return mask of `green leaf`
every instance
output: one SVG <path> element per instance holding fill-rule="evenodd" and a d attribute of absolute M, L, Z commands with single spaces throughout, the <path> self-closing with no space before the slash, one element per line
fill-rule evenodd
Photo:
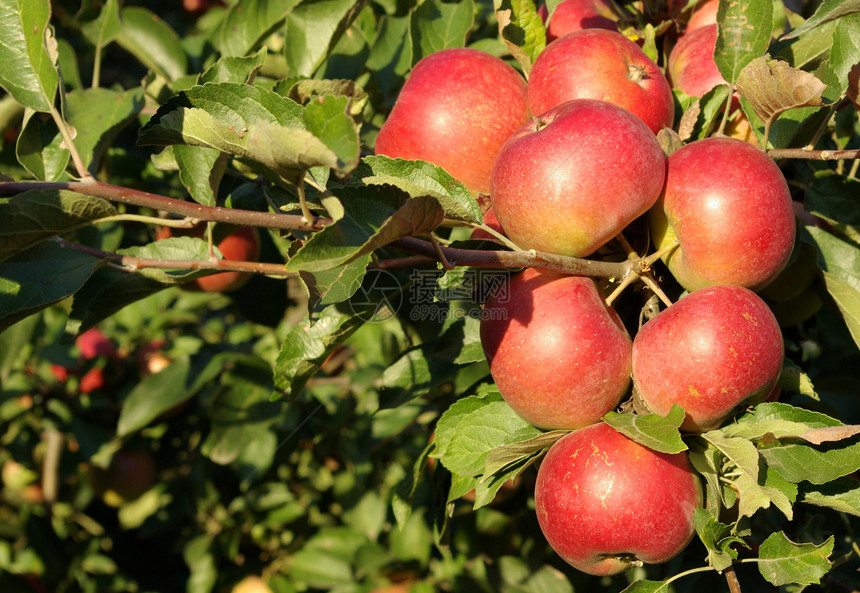
<path fill-rule="evenodd" d="M 254 55 L 245 57 L 227 56 L 222 57 L 200 74 L 197 80 L 198 86 L 209 82 L 216 83 L 230 82 L 235 83 L 250 83 L 263 65 L 267 57 L 267 50 L 264 46 Z"/>
<path fill-rule="evenodd" d="M 504 42 L 513 56 L 519 63 L 527 77 L 536 58 L 542 52 L 546 45 L 546 29 L 533 0 L 495 0 L 494 4 L 501 38 Z"/>
<path fill-rule="evenodd" d="M 354 146 L 349 144 L 349 137 L 343 138 L 343 124 L 335 124 L 334 133 L 327 137 L 331 147 L 307 129 L 305 109 L 293 101 L 276 93 L 251 85 L 231 83 L 210 83 L 191 87 L 166 103 L 140 132 L 140 143 L 152 145 L 184 144 L 212 148 L 260 163 L 285 179 L 297 182 L 304 171 L 316 166 L 325 166 L 343 174 L 352 169 L 358 160 L 347 162 L 340 159 L 338 154 L 347 155 Z"/>
<path fill-rule="evenodd" d="M 18 321 L 68 297 L 80 289 L 98 266 L 102 264 L 102 260 L 52 242 L 46 242 L 17 255 L 13 258 L 0 263 L 0 333 Z"/>
<path fill-rule="evenodd" d="M 217 149 L 198 146 L 177 145 L 172 147 L 175 161 L 179 169 L 179 178 L 193 200 L 201 205 L 216 206 L 218 189 L 226 168 L 226 155 Z"/>
<path fill-rule="evenodd" d="M 224 368 L 235 363 L 238 356 L 231 351 L 213 356 L 205 355 L 196 356 L 192 359 L 186 356 L 172 360 L 170 364 L 160 371 L 144 378 L 125 396 L 117 425 L 117 437 L 125 437 L 145 427 L 161 415 L 188 400 L 217 378 L 223 372 Z"/>
<path fill-rule="evenodd" d="M 481 481 L 485 481 L 495 474 L 502 471 L 511 466 L 519 464 L 526 460 L 539 456 L 560 438 L 570 431 L 556 430 L 539 434 L 534 437 L 521 441 L 506 444 L 491 451 L 487 455 Z"/>
<path fill-rule="evenodd" d="M 437 422 L 436 431 L 437 450 L 432 454 L 452 473 L 467 476 L 483 476 L 486 459 L 490 452 L 504 445 L 533 438 L 540 434 L 539 430 L 519 417 L 499 395 L 483 397 L 473 396 L 462 399 L 450 406 Z"/>
<path fill-rule="evenodd" d="M 853 442 L 841 442 L 820 446 L 796 444 L 780 444 L 762 449 L 761 454 L 768 466 L 776 470 L 785 479 L 794 483 L 805 481 L 820 485 L 860 470 L 860 440 L 854 438 Z"/>
<path fill-rule="evenodd" d="M 852 477 L 842 477 L 822 485 L 803 485 L 800 490 L 799 502 L 830 509 L 860 517 L 860 481 Z"/>
<path fill-rule="evenodd" d="M 769 45 L 773 26 L 773 0 L 727 0 L 720 2 L 717 19 L 719 24 L 716 46 L 714 57 L 720 72 L 725 80 L 732 84 L 736 82 L 740 73 L 752 60 L 765 54 Z"/>
<path fill-rule="evenodd" d="M 751 439 L 758 439 L 765 437 L 769 440 L 789 438 L 802 439 L 815 444 L 826 442 L 842 440 L 853 437 L 860 430 L 860 426 L 848 426 L 824 414 L 778 402 L 767 402 L 758 405 L 749 413 L 742 415 L 736 423 L 722 427 L 721 432 L 727 436 Z"/>
<path fill-rule="evenodd" d="M 807 189 L 804 205 L 809 212 L 827 221 L 837 234 L 843 235 L 855 243 L 860 243 L 860 211 L 857 207 L 856 196 L 860 194 L 860 182 L 856 179 L 837 174 L 831 170 L 817 174 Z"/>
<path fill-rule="evenodd" d="M 16 254 L 51 238 L 89 225 L 94 221 L 115 215 L 117 211 L 111 203 L 103 199 L 79 194 L 65 190 L 30 190 L 7 200 L 0 200 L 0 262 Z"/>
<path fill-rule="evenodd" d="M 358 13 L 355 0 L 305 0 L 286 15 L 285 26 L 285 37 L 286 41 L 285 54 L 291 76 L 311 77 L 326 58 L 330 50 Z"/>
<path fill-rule="evenodd" d="M 782 531 L 771 534 L 760 546 L 758 568 L 763 577 L 772 584 L 778 586 L 792 584 L 809 585 L 818 584 L 823 576 L 830 570 L 831 564 L 828 559 L 833 550 L 834 544 L 834 539 L 832 535 L 824 542 L 818 545 L 807 543 L 798 544 L 790 541 Z"/>
<path fill-rule="evenodd" d="M 70 159 L 70 153 L 64 146 L 62 136 L 53 119 L 47 115 L 27 109 L 25 113 L 21 131 L 16 146 L 16 156 L 23 167 L 36 178 L 47 181 L 57 181 L 62 177 Z"/>
<path fill-rule="evenodd" d="M 741 471 L 734 480 L 737 484 L 739 501 L 739 513 L 741 517 L 751 516 L 758 510 L 774 505 L 790 519 L 792 515 L 791 500 L 784 484 L 771 477 L 769 484 L 767 472 L 762 470 L 759 452 L 751 441 L 743 438 L 728 437 L 718 430 L 702 433 L 701 438 L 718 449 L 726 458 Z"/>
<path fill-rule="evenodd" d="M 140 269 L 135 273 L 105 267 L 98 270 L 82 289 L 75 294 L 71 314 L 71 318 L 81 324 L 81 331 L 86 330 L 130 304 L 170 287 L 188 282 L 207 273 L 199 270 L 191 271 L 186 269 L 166 270 L 151 268 Z M 209 260 L 209 252 L 207 242 L 199 238 L 187 237 L 173 237 L 146 245 L 117 250 L 120 255 L 144 258 L 176 260 Z"/>
<path fill-rule="evenodd" d="M 655 581 L 640 579 L 632 583 L 620 593 L 668 593 L 670 590 L 670 583 L 666 581 Z"/>
<path fill-rule="evenodd" d="M 667 453 L 677 453 L 689 449 L 682 439 L 679 428 L 685 417 L 685 412 L 681 406 L 674 404 L 668 414 L 664 417 L 657 414 L 650 414 L 646 415 L 638 414 L 610 412 L 606 414 L 603 420 L 616 430 L 639 443 L 656 451 Z"/>
<path fill-rule="evenodd" d="M 467 0 L 460 2 L 444 2 L 440 0 L 426 0 L 413 11 L 411 19 L 411 28 L 413 44 L 413 50 L 412 54 L 413 64 L 417 63 L 420 59 L 443 49 L 464 47 L 468 34 L 474 23 L 474 5 L 472 0 Z"/>
<path fill-rule="evenodd" d="M 850 71 L 856 64 L 860 64 L 860 3 L 858 3 L 858 13 L 839 19 L 833 38 L 833 43 L 828 64 L 832 69 L 835 75 L 834 80 L 840 87 L 840 95 L 847 90 Z"/>
<path fill-rule="evenodd" d="M 347 211 L 343 219 L 318 232 L 302 246 L 288 263 L 287 270 L 313 272 L 331 269 L 349 262 L 400 238 L 429 233 L 441 224 L 443 217 L 442 209 L 434 198 L 425 196 L 408 200 L 401 206 L 397 207 L 390 188 L 381 188 L 377 190 L 362 192 L 361 202 L 354 202 L 355 206 Z"/>
<path fill-rule="evenodd" d="M 214 462 L 223 465 L 232 463 L 274 423 L 282 412 L 282 404 L 271 399 L 273 389 L 270 363 L 251 355 L 235 356 L 221 378 L 221 387 L 208 409 L 211 429 L 201 446 L 201 452 Z"/>
<path fill-rule="evenodd" d="M 67 93 L 65 117 L 77 132 L 74 141 L 76 147 L 86 167 L 99 162 L 101 156 L 108 148 L 118 133 L 139 114 L 144 105 L 143 88 L 136 88 L 123 91 L 96 88 Z"/>
<path fill-rule="evenodd" d="M 482 223 L 482 211 L 480 206 L 466 187 L 456 180 L 442 168 L 427 162 L 418 160 L 393 159 L 382 155 L 376 155 L 363 158 L 362 163 L 368 166 L 372 174 L 364 175 L 364 170 L 358 172 L 366 185 L 394 185 L 412 197 L 428 195 L 434 197 L 444 209 L 446 217 L 473 223 Z"/>
<path fill-rule="evenodd" d="M 0 0 L 0 29 L 3 33 L 0 43 L 0 85 L 22 105 L 36 111 L 49 112 L 55 100 L 59 82 L 59 76 L 56 66 L 56 57 L 50 49 L 55 42 L 49 26 L 51 8 L 48 0 Z"/>
<path fill-rule="evenodd" d="M 749 547 L 741 536 L 737 532 L 737 526 L 724 524 L 718 521 L 703 509 L 699 508 L 695 513 L 694 520 L 697 534 L 708 551 L 708 562 L 716 570 L 721 572 L 730 566 L 738 556 L 738 552 L 731 546 L 738 545 Z"/>
<path fill-rule="evenodd" d="M 784 362 L 777 384 L 780 388 L 807 396 L 817 401 L 819 397 L 809 376 L 801 368 L 787 358 Z"/>
<path fill-rule="evenodd" d="M 81 25 L 81 31 L 90 43 L 99 51 L 111 42 L 117 39 L 122 34 L 122 22 L 120 16 L 120 9 L 118 0 L 106 0 L 101 8 L 98 17 L 91 21 L 86 22 Z"/>
<path fill-rule="evenodd" d="M 818 6 L 814 14 L 800 26 L 782 36 L 783 40 L 796 38 L 815 28 L 819 27 L 838 19 L 860 12 L 860 0 L 823 0 Z"/>
<path fill-rule="evenodd" d="M 350 106 L 350 98 L 346 96 L 326 95 L 308 103 L 304 110 L 304 122 L 308 130 L 321 140 L 337 155 L 338 161 L 336 169 L 340 171 L 350 171 L 358 165 L 361 151 L 361 143 L 358 132 L 358 127 L 353 119 L 349 114 Z"/>
<path fill-rule="evenodd" d="M 126 7 L 121 10 L 122 32 L 116 39 L 118 44 L 133 55 L 148 68 L 164 78 L 174 80 L 186 74 L 188 66 L 187 55 L 175 31 L 164 21 L 150 10 L 140 7 Z"/>
<path fill-rule="evenodd" d="M 407 15 L 402 17 L 384 16 L 380 21 L 378 34 L 367 60 L 367 65 L 385 97 L 389 97 L 397 92 L 402 85 L 404 78 L 413 65 L 413 48 L 411 28 L 411 17 Z"/>
<path fill-rule="evenodd" d="M 805 228 L 803 239 L 812 242 L 819 250 L 819 264 L 828 291 L 835 301 L 856 344 L 860 345 L 860 248 L 836 237 L 823 229 L 809 226 Z"/>
<path fill-rule="evenodd" d="M 220 53 L 224 56 L 244 56 L 259 46 L 263 40 L 275 31 L 283 22 L 292 9 L 299 4 L 300 0 L 240 0 L 231 5 L 224 16 L 218 33 Z"/>
<path fill-rule="evenodd" d="M 321 270 L 313 273 L 309 272 L 302 272 L 301 275 L 309 289 L 315 295 L 317 305 L 324 306 L 344 301 L 353 296 L 361 285 L 367 271 L 367 267 L 371 261 L 371 255 L 367 254 L 343 265 L 326 270 Z"/>
<path fill-rule="evenodd" d="M 316 372 L 330 353 L 360 327 L 365 321 L 364 311 L 358 307 L 350 307 L 349 304 L 340 303 L 324 308 L 312 325 L 308 318 L 291 329 L 284 339 L 274 368 L 276 388 L 280 390 L 286 395 L 298 395 L 312 375 Z"/>

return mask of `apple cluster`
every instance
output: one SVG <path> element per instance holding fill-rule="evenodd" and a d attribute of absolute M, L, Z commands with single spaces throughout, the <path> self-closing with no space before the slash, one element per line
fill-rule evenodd
<path fill-rule="evenodd" d="M 659 563 L 678 555 L 694 535 L 693 515 L 700 498 L 700 483 L 685 454 L 656 453 L 617 432 L 601 420 L 633 392 L 643 408 L 665 416 L 676 403 L 686 411 L 681 430 L 698 433 L 719 427 L 742 407 L 764 401 L 774 390 L 783 363 L 784 343 L 776 318 L 758 293 L 785 268 L 795 243 L 795 220 L 788 186 L 778 166 L 755 143 L 732 137 L 713 137 L 692 141 L 667 156 L 656 135 L 676 122 L 673 86 L 696 96 L 723 82 L 713 62 L 715 1 L 704 2 L 667 63 L 671 78 L 632 41 L 616 30 L 610 6 L 599 0 L 567 0 L 559 5 L 548 27 L 548 45 L 535 59 L 527 80 L 505 61 L 474 49 L 441 50 L 423 59 L 414 67 L 377 139 L 376 153 L 398 158 L 422 159 L 441 166 L 476 194 L 489 194 L 487 218 L 521 249 L 584 258 L 591 257 L 636 220 L 647 220 L 653 246 L 685 294 L 644 324 L 632 335 L 591 278 L 533 269 L 512 274 L 506 286 L 487 300 L 481 327 L 482 344 L 498 391 L 518 415 L 539 428 L 571 431 L 553 445 L 540 465 L 535 490 L 537 516 L 547 541 L 562 558 L 578 569 L 596 575 L 616 574 L 636 562 Z"/>

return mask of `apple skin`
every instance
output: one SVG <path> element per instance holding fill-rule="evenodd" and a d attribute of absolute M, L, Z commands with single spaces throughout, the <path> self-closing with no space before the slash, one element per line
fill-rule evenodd
<path fill-rule="evenodd" d="M 767 398 L 776 384 L 782 368 L 784 355 L 783 337 L 775 316 L 760 296 L 745 288 L 728 284 L 701 289 L 688 294 L 644 324 L 636 334 L 633 344 L 633 381 L 641 399 L 652 412 L 665 416 L 675 403 L 685 408 L 686 417 L 681 427 L 684 431 L 701 432 L 717 428 L 741 405 L 759 403 Z"/>
<path fill-rule="evenodd" d="M 684 288 L 691 291 L 717 284 L 735 284 L 759 291 L 775 278 L 785 266 L 792 252 L 796 232 L 790 192 L 781 170 L 763 151 L 739 139 L 711 137 L 689 143 L 669 156 L 665 187 L 661 197 L 650 212 L 652 238 L 658 251 L 677 239 L 679 246 L 663 258 L 674 276 Z"/>
<path fill-rule="evenodd" d="M 542 3 L 538 8 L 538 14 L 546 25 L 546 40 L 549 44 L 556 39 L 568 33 L 582 29 L 597 28 L 617 31 L 616 17 L 610 4 L 605 0 L 563 0 L 556 7 L 548 24 L 547 20 L 549 16 L 546 3 Z"/>
<path fill-rule="evenodd" d="M 704 0 L 697 5 L 691 15 L 688 21 L 685 32 L 688 33 L 693 30 L 717 23 L 717 15 L 719 4 L 719 0 Z"/>
<path fill-rule="evenodd" d="M 623 107 L 636 115 L 656 134 L 664 127 L 672 127 L 674 120 L 674 97 L 666 77 L 640 47 L 619 32 L 600 29 L 583 29 L 560 37 L 546 47 L 536 59 L 529 75 L 528 90 L 528 105 L 532 114 L 539 115 L 564 102 L 575 99 L 595 99 L 607 101 Z"/>
<path fill-rule="evenodd" d="M 581 98 L 559 105 L 522 127 L 509 138 L 499 152 L 492 174 L 491 204 L 494 212 L 506 235 L 521 248 L 579 257 L 587 256 L 609 241 L 631 222 L 651 208 L 659 196 L 664 182 L 666 158 L 653 133 L 629 111 L 607 102 Z"/>
<path fill-rule="evenodd" d="M 225 260 L 238 261 L 258 261 L 260 254 L 260 239 L 259 232 L 255 227 L 245 226 L 239 226 L 216 243 L 218 248 Z M 199 278 L 183 286 L 192 290 L 198 290 L 206 292 L 229 292 L 241 288 L 251 277 L 249 273 L 234 271 L 226 271 L 207 275 Z M 174 236 L 192 236 L 200 238 L 205 236 L 206 225 L 199 225 L 191 229 L 185 229 L 166 227 L 160 227 L 156 234 L 156 239 L 164 239 Z"/>
<path fill-rule="evenodd" d="M 718 24 L 713 24 L 700 27 L 686 33 L 680 37 L 670 52 L 667 65 L 667 75 L 672 86 L 691 96 L 700 97 L 715 87 L 726 83 L 715 62 L 714 55 L 718 31 Z"/>
<path fill-rule="evenodd" d="M 251 575 L 244 578 L 232 588 L 231 593 L 272 593 L 271 589 L 261 577 Z"/>
<path fill-rule="evenodd" d="M 102 498 L 103 502 L 109 506 L 118 507 L 130 500 L 137 498 L 152 486 L 156 479 L 156 467 L 154 459 L 147 451 L 129 448 L 120 450 L 115 453 L 108 468 L 104 469 L 91 465 L 87 469 L 87 477 L 95 493 Z"/>
<path fill-rule="evenodd" d="M 487 193 L 490 189 L 490 174 L 496 154 L 508 136 L 528 120 L 527 89 L 525 79 L 511 66 L 496 56 L 474 49 L 460 48 L 437 51 L 422 59 L 414 66 L 376 140 L 375 153 L 395 158 L 424 160 L 441 167 L 474 193 Z"/>
<path fill-rule="evenodd" d="M 535 426 L 547 429 L 573 429 L 596 422 L 617 405 L 629 386 L 631 366 L 631 340 L 615 311 L 606 306 L 598 288 L 592 279 L 527 268 L 509 279 L 504 289 L 494 293 L 485 304 L 480 327 L 481 342 L 493 377 L 502 396 L 518 415 Z"/>
<path fill-rule="evenodd" d="M 670 454 L 657 452 L 637 443 L 602 422 L 572 431 L 554 443 L 542 461 L 537 474 L 534 496 L 537 516 L 541 529 L 550 545 L 561 558 L 578 570 L 597 576 L 611 575 L 625 571 L 636 561 L 652 564 L 666 562 L 681 552 L 691 540 L 695 531 L 693 516 L 700 503 L 701 487 L 685 453 Z"/>

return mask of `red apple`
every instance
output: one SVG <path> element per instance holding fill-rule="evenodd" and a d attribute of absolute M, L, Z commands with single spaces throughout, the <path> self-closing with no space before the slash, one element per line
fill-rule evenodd
<path fill-rule="evenodd" d="M 667 69 L 667 75 L 672 86 L 691 96 L 701 97 L 716 86 L 727 84 L 715 63 L 714 54 L 718 31 L 716 23 L 688 31 L 678 39 L 669 54 Z"/>
<path fill-rule="evenodd" d="M 96 328 L 91 328 L 76 338 L 75 344 L 80 351 L 81 355 L 84 359 L 89 360 L 98 357 L 115 358 L 117 354 L 115 344 L 100 330 Z"/>
<path fill-rule="evenodd" d="M 487 193 L 490 189 L 490 174 L 496 154 L 506 138 L 528 120 L 526 81 L 514 68 L 499 58 L 477 49 L 444 49 L 425 57 L 416 64 L 403 87 L 390 114 L 377 135 L 375 154 L 397 158 L 425 160 L 441 167 L 475 193 Z"/>
<path fill-rule="evenodd" d="M 552 14 L 551 19 L 547 22 L 549 15 L 546 3 L 539 4 L 538 13 L 546 25 L 547 44 L 568 33 L 582 29 L 597 28 L 617 31 L 616 18 L 611 5 L 607 0 L 563 0 L 556 7 Z"/>
<path fill-rule="evenodd" d="M 130 449 L 121 449 L 115 453 L 108 468 L 104 469 L 94 466 L 88 466 L 87 476 L 94 491 L 107 505 L 117 507 L 127 501 L 135 499 L 145 492 L 155 483 L 156 475 L 155 461 L 146 450 Z"/>
<path fill-rule="evenodd" d="M 506 235 L 522 248 L 584 258 L 606 243 L 655 203 L 663 186 L 666 159 L 653 133 L 629 111 L 604 101 L 581 99 L 559 105 L 522 127 L 508 139 L 500 150 L 493 169 L 491 199 L 493 210 Z"/>
<path fill-rule="evenodd" d="M 217 242 L 216 246 L 226 260 L 237 261 L 258 261 L 260 253 L 260 238 L 258 230 L 254 227 L 242 226 L 236 228 Z M 226 271 L 212 274 L 199 278 L 184 287 L 207 292 L 227 292 L 238 289 L 250 279 L 250 274 L 236 271 Z M 192 236 L 204 238 L 206 229 L 205 225 L 199 225 L 191 229 L 182 229 L 167 227 L 160 227 L 156 234 L 156 239 L 164 239 L 174 236 Z M 214 236 L 219 236 L 217 227 Z"/>
<path fill-rule="evenodd" d="M 599 576 L 621 573 L 639 562 L 652 564 L 666 562 L 681 552 L 691 540 L 695 531 L 693 517 L 700 502 L 700 486 L 685 453 L 670 454 L 660 453 L 639 444 L 602 422 L 569 433 L 553 444 L 539 466 L 534 495 L 537 518 L 548 543 L 564 560 L 580 571 Z"/>
<path fill-rule="evenodd" d="M 676 238 L 679 246 L 663 257 L 674 277 L 689 291 L 718 284 L 735 284 L 759 291 L 778 275 L 789 259 L 795 239 L 795 224 L 790 193 L 782 171 L 763 151 L 743 141 L 730 138 L 707 138 L 687 144 L 669 156 L 665 187 L 661 198 L 651 211 L 652 237 L 658 249 L 671 244 Z"/>
<path fill-rule="evenodd" d="M 535 61 L 530 73 L 528 85 L 528 103 L 532 114 L 541 114 L 566 101 L 574 99 L 596 99 L 608 101 L 629 110 L 641 119 L 655 134 L 664 127 L 672 127 L 674 120 L 674 99 L 671 88 L 664 74 L 639 46 L 618 32 L 601 29 L 585 29 L 567 34 L 548 45 Z"/>
<path fill-rule="evenodd" d="M 630 383 L 631 340 L 616 313 L 606 305 L 593 279 L 528 269 L 514 276 L 488 299 L 483 311 L 480 329 L 481 342 L 494 380 L 505 401 L 525 420 L 539 427 L 549 429 L 571 429 L 594 423 L 616 406 Z"/>
<path fill-rule="evenodd" d="M 686 33 L 699 28 L 717 23 L 717 13 L 719 5 L 719 0 L 704 0 L 697 5 L 691 15 L 686 27 Z"/>
<path fill-rule="evenodd" d="M 633 380 L 640 397 L 650 410 L 661 415 L 667 415 L 675 403 L 685 408 L 686 416 L 681 428 L 687 431 L 706 431 L 719 427 L 740 405 L 760 403 L 769 396 L 777 382 L 783 365 L 784 349 L 782 334 L 776 319 L 766 303 L 752 291 L 739 286 L 723 285 L 701 289 L 688 294 L 643 325 L 635 337 L 633 347 Z"/>

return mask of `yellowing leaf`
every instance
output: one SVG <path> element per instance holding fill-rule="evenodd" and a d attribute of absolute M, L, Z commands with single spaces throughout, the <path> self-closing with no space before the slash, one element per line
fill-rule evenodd
<path fill-rule="evenodd" d="M 812 74 L 793 67 L 788 63 L 780 60 L 772 59 L 767 55 L 750 62 L 740 73 L 736 85 L 739 93 L 749 102 L 756 114 L 765 124 L 765 131 L 784 112 L 795 108 L 823 106 L 822 93 L 828 87 Z"/>

